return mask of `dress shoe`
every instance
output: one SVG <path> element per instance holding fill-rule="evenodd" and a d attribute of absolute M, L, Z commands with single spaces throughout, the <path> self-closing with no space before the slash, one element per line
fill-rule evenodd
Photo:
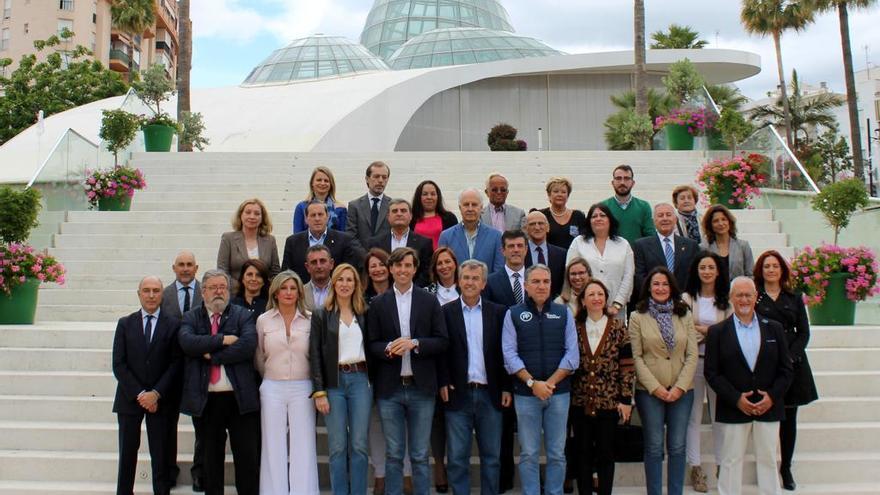
<path fill-rule="evenodd" d="M 565 479 L 563 487 L 563 492 L 566 494 L 570 494 L 574 493 L 574 489 L 573 482 L 571 479 Z"/>
<path fill-rule="evenodd" d="M 413 495 L 413 484 L 412 477 L 410 476 L 405 476 L 403 479 L 403 491 L 405 495 Z"/>
<path fill-rule="evenodd" d="M 373 495 L 384 495 L 385 489 L 385 477 L 375 477 L 374 482 Z"/>
<path fill-rule="evenodd" d="M 708 493 L 708 488 L 707 477 L 702 470 L 701 466 L 692 466 L 690 474 L 691 482 L 693 490 L 700 493 Z"/>
<path fill-rule="evenodd" d="M 796 483 L 791 472 L 790 468 L 781 468 L 780 473 L 782 480 L 782 485 L 785 490 L 792 491 L 796 490 Z"/>
<path fill-rule="evenodd" d="M 205 490 L 201 479 L 199 478 L 194 478 L 193 481 L 192 488 L 193 492 L 204 492 Z"/>

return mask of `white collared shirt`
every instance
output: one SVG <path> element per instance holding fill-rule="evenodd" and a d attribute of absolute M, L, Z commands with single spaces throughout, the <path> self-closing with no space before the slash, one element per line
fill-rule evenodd
<path fill-rule="evenodd" d="M 442 306 L 460 297 L 457 289 L 457 285 L 455 284 L 447 288 L 438 282 L 437 285 L 436 297 L 440 305 Z"/>
<path fill-rule="evenodd" d="M 588 340 L 588 344 L 592 353 L 595 354 L 605 330 L 607 323 L 608 317 L 604 315 L 597 321 L 593 321 L 589 316 L 586 318 L 585 325 L 586 335 Z"/>
<path fill-rule="evenodd" d="M 406 337 L 411 338 L 410 320 L 413 289 L 413 284 L 404 292 L 400 292 L 396 284 L 393 287 L 395 296 L 399 322 L 400 326 L 400 331 L 401 337 Z M 413 376 L 411 361 L 410 351 L 406 351 L 402 357 L 401 366 L 401 376 Z"/>
<path fill-rule="evenodd" d="M 463 312 L 468 350 L 468 363 L 467 374 L 469 383 L 473 383 L 488 384 L 483 349 L 482 301 L 480 298 L 473 307 L 467 305 L 462 298 L 461 303 Z"/>
<path fill-rule="evenodd" d="M 400 238 L 398 238 L 393 230 L 391 230 L 391 251 L 393 252 L 396 248 L 407 247 L 408 237 L 410 231 L 408 228 Z"/>
<path fill-rule="evenodd" d="M 521 267 L 517 272 L 513 270 L 505 263 L 504 268 L 508 276 L 509 282 L 511 286 L 511 290 L 515 293 L 514 288 L 514 273 L 519 274 L 519 279 L 520 285 L 523 291 L 523 295 L 525 299 L 525 266 Z"/>
<path fill-rule="evenodd" d="M 674 254 L 675 251 L 675 238 L 674 240 L 675 235 L 674 231 L 667 236 L 663 235 L 657 232 L 658 239 L 659 237 L 661 247 L 665 255 L 665 248 L 666 246 L 665 239 L 669 239 Z"/>
<path fill-rule="evenodd" d="M 308 235 L 309 246 L 311 247 L 318 244 L 322 244 L 323 245 L 326 239 L 327 235 L 327 229 L 326 227 L 321 236 L 317 237 L 318 238 L 314 237 L 311 231 L 307 229 Z"/>
<path fill-rule="evenodd" d="M 190 299 L 190 309 L 194 308 L 193 307 L 193 303 L 195 296 L 195 280 L 191 281 L 188 285 L 183 284 L 177 280 L 175 280 L 175 285 L 177 294 L 178 306 L 180 309 L 182 315 L 183 313 L 186 292 L 182 291 L 184 287 L 189 287 Z"/>
<path fill-rule="evenodd" d="M 338 349 L 338 364 L 351 364 L 365 362 L 365 355 L 363 341 L 363 334 L 356 317 L 352 321 L 351 325 L 346 325 L 342 319 L 339 320 Z"/>

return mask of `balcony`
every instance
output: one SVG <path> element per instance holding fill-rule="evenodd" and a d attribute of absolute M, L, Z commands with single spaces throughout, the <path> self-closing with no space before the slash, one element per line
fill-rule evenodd
<path fill-rule="evenodd" d="M 130 59 L 127 53 L 124 50 L 115 48 L 110 50 L 109 57 L 109 65 L 110 69 L 119 72 L 128 72 L 129 68 Z"/>

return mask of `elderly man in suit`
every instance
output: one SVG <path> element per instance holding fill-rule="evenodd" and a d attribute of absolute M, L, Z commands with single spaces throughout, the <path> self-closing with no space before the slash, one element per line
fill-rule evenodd
<path fill-rule="evenodd" d="M 390 253 L 399 247 L 410 247 L 417 251 L 419 259 L 419 266 L 415 280 L 416 286 L 423 287 L 429 285 L 429 270 L 433 249 L 432 241 L 428 238 L 421 236 L 409 229 L 412 218 L 411 204 L 406 199 L 394 199 L 390 201 L 388 212 L 388 222 L 391 228 L 387 231 L 381 232 L 368 240 L 366 245 L 367 249 L 378 247 Z"/>
<path fill-rule="evenodd" d="M 555 299 L 561 292 L 565 280 L 566 250 L 546 242 L 550 227 L 546 217 L 541 211 L 532 211 L 526 217 L 525 231 L 528 238 L 528 243 L 524 266 L 527 268 L 535 264 L 545 264 L 551 269 L 551 297 Z"/>
<path fill-rule="evenodd" d="M 776 322 L 756 313 L 757 290 L 753 281 L 743 275 L 732 280 L 729 297 L 735 314 L 709 328 L 707 340 L 704 375 L 717 395 L 715 421 L 721 429 L 720 470 L 718 489 L 721 495 L 742 494 L 743 461 L 750 438 L 754 446 L 759 492 L 763 495 L 780 494 L 780 485 L 776 462 L 780 422 L 784 417 L 784 396 L 793 376 L 793 367 L 783 328 Z"/>
<path fill-rule="evenodd" d="M 348 203 L 348 216 L 346 231 L 351 234 L 362 243 L 366 243 L 368 239 L 389 228 L 387 218 L 390 199 L 383 193 L 390 177 L 390 167 L 382 161 L 374 161 L 366 168 L 365 179 L 368 190 L 366 194 Z"/>
<path fill-rule="evenodd" d="M 185 356 L 181 411 L 192 416 L 201 425 L 204 461 L 203 474 L 206 495 L 222 495 L 224 491 L 225 446 L 228 431 L 235 467 L 235 481 L 237 493 L 243 495 L 257 495 L 259 488 L 260 430 L 258 375 L 253 365 L 257 341 L 255 322 L 250 311 L 243 307 L 229 304 L 231 280 L 228 274 L 221 270 L 208 270 L 202 278 L 203 305 L 185 314 L 179 333 L 179 342 Z"/>
<path fill-rule="evenodd" d="M 477 259 L 483 262 L 488 266 L 491 274 L 502 269 L 504 263 L 501 251 L 501 233 L 489 226 L 480 222 L 480 214 L 482 207 L 482 195 L 475 189 L 466 189 L 459 194 L 459 207 L 462 219 L 461 223 L 445 230 L 441 233 L 438 244 L 452 249 L 459 263 L 469 259 Z"/>
<path fill-rule="evenodd" d="M 112 355 L 112 370 L 118 382 L 113 407 L 119 426 L 119 462 L 117 482 L 117 495 L 127 495 L 132 493 L 135 481 L 137 458 L 141 435 L 141 425 L 145 418 L 151 459 L 153 490 L 154 494 L 169 494 L 172 484 L 169 456 L 176 456 L 176 442 L 172 449 L 166 442 L 172 434 L 176 437 L 176 421 L 172 433 L 169 417 L 179 411 L 182 355 L 177 341 L 180 321 L 161 310 L 162 284 L 158 277 L 148 276 L 141 280 L 137 291 L 141 309 L 119 320 L 114 337 Z"/>
<path fill-rule="evenodd" d="M 697 243 L 692 240 L 675 234 L 678 219 L 674 208 L 669 203 L 659 203 L 654 206 L 653 220 L 656 230 L 655 234 L 637 240 L 633 245 L 634 261 L 635 265 L 634 292 L 641 290 L 646 275 L 655 267 L 662 266 L 670 270 L 675 276 L 677 286 L 681 289 L 686 287 L 690 266 L 699 249 Z"/>
<path fill-rule="evenodd" d="M 482 223 L 492 227 L 501 232 L 509 230 L 518 230 L 522 228 L 525 220 L 525 214 L 522 209 L 506 203 L 507 197 L 509 193 L 509 184 L 507 178 L 499 172 L 492 172 L 486 182 L 485 193 L 489 200 L 489 204 L 483 208 L 481 218 Z"/>
<path fill-rule="evenodd" d="M 403 489 L 403 457 L 408 446 L 412 467 L 414 493 L 425 494 L 430 492 L 428 449 L 437 390 L 437 362 L 448 346 L 448 336 L 441 308 L 436 297 L 413 284 L 419 261 L 413 248 L 401 247 L 392 252 L 388 262 L 394 283 L 392 289 L 373 298 L 368 315 L 368 334 L 369 352 L 374 356 L 374 386 L 386 444 L 386 493 L 401 494 Z"/>
<path fill-rule="evenodd" d="M 310 311 L 323 306 L 330 291 L 330 277 L 335 265 L 329 250 L 325 245 L 317 244 L 308 248 L 306 255 L 306 259 L 305 266 L 310 278 L 309 282 L 304 285 L 304 297 L 306 306 Z"/>
<path fill-rule="evenodd" d="M 327 247 L 335 264 L 348 263 L 360 267 L 364 253 L 361 244 L 352 234 L 329 229 L 327 225 L 329 216 L 327 204 L 319 201 L 311 201 L 306 208 L 306 221 L 309 229 L 287 237 L 285 244 L 282 266 L 282 270 L 290 269 L 297 273 L 303 282 L 307 283 L 310 279 L 310 275 L 305 265 L 307 251 L 310 247 L 321 244 Z"/>

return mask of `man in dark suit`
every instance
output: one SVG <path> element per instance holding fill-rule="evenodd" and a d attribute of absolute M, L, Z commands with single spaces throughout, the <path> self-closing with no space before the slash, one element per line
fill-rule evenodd
<path fill-rule="evenodd" d="M 528 239 L 528 243 L 525 264 L 526 268 L 538 263 L 546 265 L 551 269 L 551 298 L 555 299 L 561 292 L 565 280 L 566 250 L 547 242 L 547 236 L 549 232 L 549 224 L 545 215 L 539 211 L 534 211 L 527 214 L 525 229 Z"/>
<path fill-rule="evenodd" d="M 416 286 L 423 287 L 429 285 L 429 270 L 433 249 L 432 241 L 410 230 L 409 226 L 412 219 L 411 206 L 408 201 L 401 199 L 394 199 L 390 201 L 387 220 L 391 228 L 387 231 L 381 232 L 367 241 L 366 248 L 378 247 L 390 253 L 399 247 L 411 247 L 417 252 L 419 259 L 419 267 L 415 279 Z"/>
<path fill-rule="evenodd" d="M 382 161 L 375 161 L 368 166 L 366 170 L 365 179 L 368 190 L 366 194 L 348 203 L 346 232 L 350 233 L 364 245 L 368 239 L 389 228 L 387 218 L 390 199 L 383 193 L 390 177 L 390 167 Z"/>
<path fill-rule="evenodd" d="M 351 233 L 337 231 L 327 228 L 328 214 L 328 207 L 325 202 L 313 201 L 306 206 L 306 221 L 309 229 L 287 237 L 285 244 L 282 266 L 282 270 L 291 269 L 299 275 L 303 283 L 307 283 L 311 279 L 305 265 L 308 248 L 317 244 L 322 244 L 328 248 L 335 264 L 349 263 L 357 267 L 361 266 L 364 253 L 360 243 Z"/>
<path fill-rule="evenodd" d="M 784 396 L 793 376 L 793 367 L 783 328 L 779 324 L 756 313 L 757 292 L 753 281 L 745 276 L 735 278 L 731 284 L 730 299 L 735 312 L 731 317 L 710 327 L 708 331 L 705 362 L 705 378 L 717 395 L 714 419 L 721 429 L 720 470 L 718 489 L 721 495 L 741 494 L 743 461 L 750 437 L 754 446 L 759 490 L 763 494 L 779 494 L 779 478 L 776 462 L 780 421 L 785 418 Z"/>
<path fill-rule="evenodd" d="M 434 296 L 412 284 L 419 261 L 413 248 L 401 247 L 391 253 L 388 263 L 394 282 L 393 288 L 378 296 L 372 301 L 368 315 L 368 350 L 374 356 L 375 372 L 374 386 L 386 444 L 386 493 L 403 493 L 403 458 L 408 445 L 412 468 L 414 493 L 425 494 L 430 492 L 430 479 L 428 463 L 428 448 L 437 390 L 437 361 L 446 350 L 448 343 L 447 331 L 440 305 Z"/>
<path fill-rule="evenodd" d="M 203 472 L 204 489 L 207 495 L 222 495 L 224 491 L 225 446 L 228 433 L 235 465 L 235 481 L 237 493 L 243 495 L 257 495 L 259 490 L 260 424 L 258 381 L 259 377 L 253 363 L 257 342 L 255 323 L 251 312 L 243 307 L 229 304 L 230 276 L 223 270 L 208 270 L 202 278 L 203 305 L 185 314 L 179 333 L 179 342 L 185 356 L 181 412 L 191 415 L 201 425 L 204 461 Z"/>
<path fill-rule="evenodd" d="M 677 218 L 674 208 L 668 203 L 655 204 L 653 217 L 656 234 L 638 239 L 632 246 L 634 254 L 635 267 L 634 286 L 634 294 L 640 293 L 645 277 L 654 267 L 661 266 L 668 268 L 675 276 L 677 285 L 681 291 L 686 285 L 691 263 L 699 250 L 698 245 L 690 239 L 676 235 Z"/>
<path fill-rule="evenodd" d="M 505 372 L 501 344 L 501 330 L 506 307 L 481 298 L 481 292 L 485 286 L 488 273 L 487 265 L 477 260 L 467 260 L 460 266 L 458 284 L 461 294 L 461 298 L 442 307 L 449 336 L 449 347 L 440 361 L 439 371 L 440 397 L 446 404 L 446 423 L 448 435 L 448 463 L 449 481 L 454 495 L 470 494 L 470 462 L 472 433 L 476 434 L 480 458 L 481 495 L 499 494 L 500 457 L 502 425 L 502 408 L 509 408 L 512 402 L 510 376 Z"/>
<path fill-rule="evenodd" d="M 170 434 L 176 435 L 176 424 L 173 432 L 169 433 L 170 424 L 169 417 L 179 411 L 182 355 L 177 340 L 180 321 L 161 312 L 162 285 L 158 277 L 148 276 L 141 280 L 137 291 L 142 309 L 119 320 L 113 341 L 112 370 L 118 382 L 113 407 L 119 426 L 119 462 L 117 482 L 117 495 L 132 494 L 135 480 L 138 449 L 140 445 L 141 425 L 145 417 L 151 459 L 153 490 L 154 494 L 169 494 L 172 484 L 169 456 L 176 456 L 176 442 L 173 449 L 167 444 Z"/>

